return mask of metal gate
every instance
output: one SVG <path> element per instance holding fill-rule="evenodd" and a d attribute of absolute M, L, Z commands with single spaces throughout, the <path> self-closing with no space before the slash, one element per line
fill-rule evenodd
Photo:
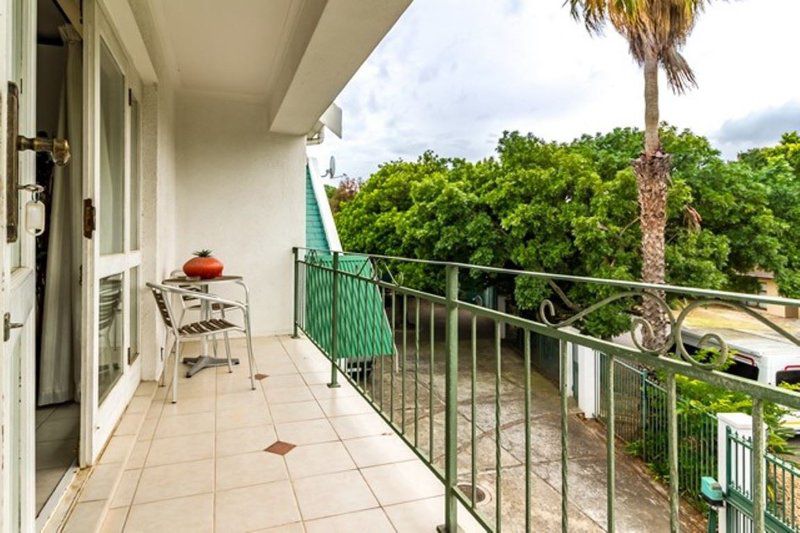
<path fill-rule="evenodd" d="M 740 435 L 728 428 L 726 442 L 726 469 L 727 485 L 725 493 L 726 505 L 726 532 L 753 532 L 753 502 L 752 497 L 753 473 L 752 464 L 753 447 L 751 438 Z M 772 532 L 800 532 L 800 502 L 795 498 L 800 496 L 800 470 L 795 465 L 767 452 L 765 456 L 767 494 L 765 516 L 765 530 Z"/>

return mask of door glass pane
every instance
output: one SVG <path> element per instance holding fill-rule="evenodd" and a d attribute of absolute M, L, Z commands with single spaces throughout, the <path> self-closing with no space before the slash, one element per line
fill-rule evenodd
<path fill-rule="evenodd" d="M 129 364 L 133 363 L 139 355 L 139 331 L 138 327 L 139 323 L 139 268 L 137 267 L 130 270 L 130 308 L 129 312 L 130 322 L 130 351 Z"/>
<path fill-rule="evenodd" d="M 131 148 L 130 173 L 130 250 L 139 250 L 139 227 L 140 205 L 140 129 L 139 106 L 137 100 L 132 100 L 131 105 L 131 131 L 130 138 Z"/>
<path fill-rule="evenodd" d="M 99 318 L 98 333 L 99 358 L 98 363 L 99 385 L 99 401 L 101 403 L 123 371 L 123 357 L 122 290 L 123 274 L 118 274 L 100 279 L 98 297 Z"/>
<path fill-rule="evenodd" d="M 105 43 L 101 43 L 100 60 L 100 137 L 99 142 L 100 162 L 99 221 L 100 254 L 122 253 L 124 245 L 124 213 L 123 209 L 124 195 L 124 133 L 125 87 L 124 77 Z"/>

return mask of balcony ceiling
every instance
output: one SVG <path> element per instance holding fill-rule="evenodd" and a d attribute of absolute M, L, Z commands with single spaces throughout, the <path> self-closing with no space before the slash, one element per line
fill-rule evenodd
<path fill-rule="evenodd" d="M 171 0 L 164 2 L 153 2 L 161 10 L 168 47 L 172 50 L 180 88 L 221 93 L 228 93 L 265 98 L 269 95 L 270 78 L 280 60 L 281 52 L 297 13 L 292 0 L 227 0 L 223 3 L 216 0 Z"/>
<path fill-rule="evenodd" d="M 234 96 L 264 103 L 268 110 L 270 129 L 275 132 L 301 135 L 309 133 L 325 111 L 409 5 L 412 0 L 384 0 L 370 3 L 367 10 L 363 0 L 185 0 L 149 0 L 169 67 L 174 71 L 178 89 Z"/>

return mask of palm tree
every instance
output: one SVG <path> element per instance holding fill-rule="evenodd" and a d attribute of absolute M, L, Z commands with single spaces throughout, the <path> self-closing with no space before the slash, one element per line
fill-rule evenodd
<path fill-rule="evenodd" d="M 710 0 L 568 0 L 573 18 L 583 21 L 589 33 L 600 34 L 607 21 L 628 41 L 630 54 L 644 70 L 645 127 L 644 150 L 632 164 L 637 180 L 642 238 L 642 281 L 652 283 L 665 283 L 665 237 L 667 190 L 671 167 L 670 156 L 662 151 L 659 134 L 659 98 L 658 75 L 659 66 L 664 69 L 669 85 L 678 95 L 696 84 L 693 72 L 679 51 L 693 28 L 698 15 Z M 645 344 L 652 348 L 663 345 L 667 334 L 666 317 L 657 302 L 646 299 L 642 309 L 644 317 L 653 327 L 653 335 L 645 334 Z"/>

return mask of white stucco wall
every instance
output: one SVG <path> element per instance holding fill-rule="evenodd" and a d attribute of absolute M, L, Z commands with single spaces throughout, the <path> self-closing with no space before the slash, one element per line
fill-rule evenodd
<path fill-rule="evenodd" d="M 305 140 L 303 136 L 273 134 L 268 131 L 267 111 L 264 104 L 236 101 L 217 96 L 193 94 L 178 94 L 176 106 L 176 199 L 175 248 L 177 269 L 196 250 L 208 248 L 224 263 L 226 273 L 242 275 L 250 288 L 254 335 L 290 332 L 292 323 L 293 271 L 291 248 L 305 244 Z M 234 296 L 235 287 L 228 287 L 223 293 Z"/>
<path fill-rule="evenodd" d="M 174 79 L 158 40 L 146 0 L 131 0 L 130 5 L 146 44 L 158 78 L 158 84 L 144 84 L 142 99 L 142 215 L 141 228 L 142 250 L 141 282 L 159 281 L 169 274 L 175 263 L 175 107 Z M 141 348 L 142 380 L 153 380 L 160 376 L 163 366 L 161 355 L 164 333 L 162 322 L 149 291 L 143 289 L 141 293 Z"/>

